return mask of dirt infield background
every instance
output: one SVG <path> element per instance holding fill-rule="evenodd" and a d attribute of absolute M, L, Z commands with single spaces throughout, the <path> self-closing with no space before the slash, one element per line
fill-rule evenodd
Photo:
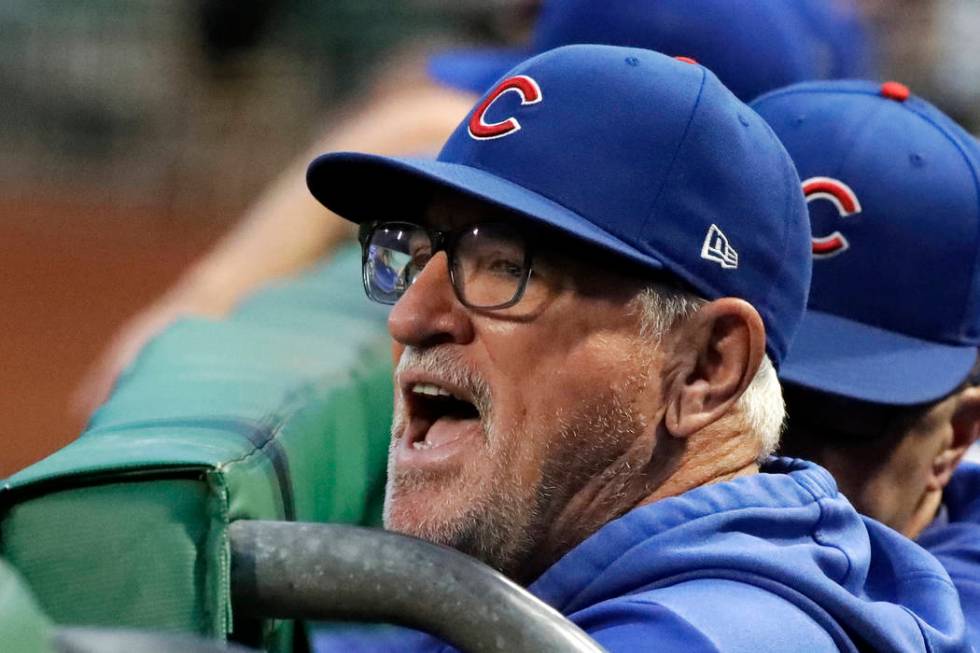
<path fill-rule="evenodd" d="M 68 412 L 69 396 L 85 370 L 104 345 L 108 336 L 129 316 L 160 293 L 215 236 L 218 226 L 212 221 L 186 219 L 176 222 L 147 210 L 90 207 L 34 198 L 30 203 L 0 202 L 0 375 L 0 443 L 0 477 L 4 477 L 54 451 L 78 436 L 85 420 Z"/>

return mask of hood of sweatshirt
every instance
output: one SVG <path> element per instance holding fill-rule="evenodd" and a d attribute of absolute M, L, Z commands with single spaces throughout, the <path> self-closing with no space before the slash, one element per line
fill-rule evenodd
<path fill-rule="evenodd" d="M 802 611 L 827 632 L 841 650 L 967 652 L 963 614 L 955 587 L 939 562 L 911 540 L 858 513 L 838 490 L 830 473 L 818 466 L 802 460 L 769 458 L 759 474 L 706 486 L 638 508 L 604 526 L 545 572 L 529 589 L 574 621 L 576 614 L 625 597 L 661 603 L 660 597 L 670 595 L 669 603 L 707 621 L 724 612 L 725 596 L 703 591 L 713 580 L 736 581 L 773 593 Z M 780 620 L 779 610 L 758 613 L 758 620 Z"/>

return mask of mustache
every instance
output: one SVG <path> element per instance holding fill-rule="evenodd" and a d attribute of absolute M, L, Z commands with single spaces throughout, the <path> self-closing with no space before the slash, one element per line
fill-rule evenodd
<path fill-rule="evenodd" d="M 466 365 L 460 356 L 445 348 L 422 349 L 406 346 L 395 370 L 396 381 L 403 374 L 409 371 L 422 372 L 433 375 L 466 391 L 483 420 L 488 420 L 493 404 L 490 387 L 484 377 Z"/>

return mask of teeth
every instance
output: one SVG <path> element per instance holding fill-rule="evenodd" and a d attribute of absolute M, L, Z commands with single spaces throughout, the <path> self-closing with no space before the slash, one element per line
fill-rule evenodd
<path fill-rule="evenodd" d="M 432 447 L 431 443 L 424 441 L 416 441 L 412 443 L 412 447 L 417 450 L 423 450 L 428 449 Z"/>
<path fill-rule="evenodd" d="M 448 391 L 440 387 L 433 384 L 423 383 L 418 383 L 413 385 L 412 390 L 413 393 L 431 396 L 439 396 L 452 397 L 453 395 Z"/>

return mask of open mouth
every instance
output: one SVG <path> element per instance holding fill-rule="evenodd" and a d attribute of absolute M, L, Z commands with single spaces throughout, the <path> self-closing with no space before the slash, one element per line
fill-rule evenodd
<path fill-rule="evenodd" d="M 409 403 L 410 424 L 406 434 L 409 446 L 416 450 L 426 450 L 446 445 L 457 440 L 467 433 L 474 426 L 479 426 L 480 412 L 471 401 L 438 384 L 421 382 L 407 385 L 406 399 Z"/>

